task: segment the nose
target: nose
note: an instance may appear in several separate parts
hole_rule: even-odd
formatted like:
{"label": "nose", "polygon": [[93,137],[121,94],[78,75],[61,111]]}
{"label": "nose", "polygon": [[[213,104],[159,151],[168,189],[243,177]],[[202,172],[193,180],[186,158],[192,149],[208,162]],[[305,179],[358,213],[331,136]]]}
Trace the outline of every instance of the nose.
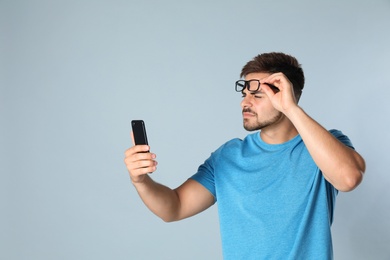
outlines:
{"label": "nose", "polygon": [[241,102],[241,106],[242,108],[247,107],[252,107],[253,104],[252,103],[253,95],[249,93],[244,93],[245,95],[242,100]]}

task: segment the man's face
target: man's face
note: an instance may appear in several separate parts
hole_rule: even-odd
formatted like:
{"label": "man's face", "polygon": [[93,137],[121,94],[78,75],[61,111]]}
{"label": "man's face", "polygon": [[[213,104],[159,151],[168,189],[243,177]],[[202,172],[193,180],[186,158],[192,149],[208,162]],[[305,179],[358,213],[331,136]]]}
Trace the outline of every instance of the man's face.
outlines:
{"label": "man's face", "polygon": [[[243,90],[243,99],[241,103],[242,112],[243,116],[243,124],[244,128],[248,131],[253,131],[265,128],[275,124],[280,121],[283,116],[281,112],[275,109],[271,103],[268,97],[261,88],[263,85],[261,83],[260,88],[257,92],[250,92],[246,89]],[[245,76],[245,80],[248,81],[253,79],[260,80],[270,75],[269,73],[251,73]]]}

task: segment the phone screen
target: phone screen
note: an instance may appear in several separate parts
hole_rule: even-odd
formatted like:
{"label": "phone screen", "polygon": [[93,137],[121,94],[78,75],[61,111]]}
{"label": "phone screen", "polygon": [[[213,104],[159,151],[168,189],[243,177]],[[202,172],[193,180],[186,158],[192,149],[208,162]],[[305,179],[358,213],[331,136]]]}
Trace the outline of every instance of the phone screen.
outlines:
{"label": "phone screen", "polygon": [[143,120],[132,120],[132,128],[134,137],[134,141],[136,145],[148,145],[147,137],[146,132],[145,124]]}

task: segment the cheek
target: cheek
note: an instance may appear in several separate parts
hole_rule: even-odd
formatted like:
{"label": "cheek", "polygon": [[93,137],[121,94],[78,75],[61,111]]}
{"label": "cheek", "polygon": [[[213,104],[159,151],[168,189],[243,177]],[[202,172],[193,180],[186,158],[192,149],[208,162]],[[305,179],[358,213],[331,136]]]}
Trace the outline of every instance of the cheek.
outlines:
{"label": "cheek", "polygon": [[267,109],[271,107],[272,107],[272,105],[268,99],[262,98],[260,99],[256,99],[254,103],[254,106],[260,109]]}
{"label": "cheek", "polygon": [[254,109],[259,113],[266,113],[268,114],[273,113],[278,111],[274,108],[269,100],[264,100],[266,99],[259,101],[257,101],[254,105]]}

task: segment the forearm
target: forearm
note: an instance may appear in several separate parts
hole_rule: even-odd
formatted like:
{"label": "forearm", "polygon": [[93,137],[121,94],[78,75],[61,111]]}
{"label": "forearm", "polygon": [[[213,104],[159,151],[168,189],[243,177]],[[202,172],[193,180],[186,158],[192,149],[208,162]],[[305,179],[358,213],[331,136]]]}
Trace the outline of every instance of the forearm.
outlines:
{"label": "forearm", "polygon": [[177,220],[178,211],[180,203],[179,198],[176,191],[156,182],[146,175],[142,182],[133,183],[139,195],[146,206],[155,214],[162,219],[167,222]]}
{"label": "forearm", "polygon": [[363,158],[356,152],[352,149],[346,146],[338,140],[324,128],[304,112],[300,107],[296,106],[287,113],[286,114],[293,124],[299,133],[313,159],[324,175],[324,176],[336,189],[343,191],[349,191],[355,188],[361,181],[365,166]]}

